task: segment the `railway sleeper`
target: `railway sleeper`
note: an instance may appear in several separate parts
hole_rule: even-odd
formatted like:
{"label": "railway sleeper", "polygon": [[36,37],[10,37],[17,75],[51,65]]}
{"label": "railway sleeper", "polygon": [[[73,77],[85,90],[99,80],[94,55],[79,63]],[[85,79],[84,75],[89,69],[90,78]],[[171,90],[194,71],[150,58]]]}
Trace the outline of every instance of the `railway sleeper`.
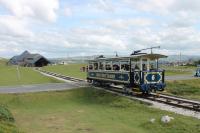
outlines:
{"label": "railway sleeper", "polygon": [[200,105],[198,104],[193,104],[193,108],[198,109],[200,109]]}

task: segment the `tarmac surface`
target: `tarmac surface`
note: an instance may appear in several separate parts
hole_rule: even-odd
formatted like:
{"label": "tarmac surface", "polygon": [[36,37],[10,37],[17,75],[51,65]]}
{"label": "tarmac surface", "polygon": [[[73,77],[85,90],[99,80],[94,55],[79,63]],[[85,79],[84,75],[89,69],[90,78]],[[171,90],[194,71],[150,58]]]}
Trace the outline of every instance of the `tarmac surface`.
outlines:
{"label": "tarmac surface", "polygon": [[26,85],[12,86],[8,86],[0,87],[0,93],[25,93],[34,92],[51,91],[68,90],[76,88],[83,87],[80,85],[76,85],[78,84],[67,82],[69,83],[56,83],[40,84]]}

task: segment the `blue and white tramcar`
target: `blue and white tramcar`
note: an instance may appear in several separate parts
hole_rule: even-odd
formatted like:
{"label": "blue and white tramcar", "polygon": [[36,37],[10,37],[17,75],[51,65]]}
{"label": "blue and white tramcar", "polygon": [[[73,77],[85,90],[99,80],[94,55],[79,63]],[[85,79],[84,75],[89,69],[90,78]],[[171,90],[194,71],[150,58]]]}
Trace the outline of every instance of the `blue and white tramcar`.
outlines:
{"label": "blue and white tramcar", "polygon": [[90,60],[88,66],[87,81],[90,83],[102,85],[116,84],[117,85],[123,85],[124,91],[128,92],[132,92],[135,88],[139,88],[140,91],[144,93],[149,93],[152,91],[163,91],[166,85],[165,82],[165,71],[160,69],[159,68],[158,64],[159,66],[158,60],[161,58],[166,58],[167,56],[159,54],[140,54],[136,55],[132,55],[128,57],[124,57],[104,58],[97,58],[93,60]]}

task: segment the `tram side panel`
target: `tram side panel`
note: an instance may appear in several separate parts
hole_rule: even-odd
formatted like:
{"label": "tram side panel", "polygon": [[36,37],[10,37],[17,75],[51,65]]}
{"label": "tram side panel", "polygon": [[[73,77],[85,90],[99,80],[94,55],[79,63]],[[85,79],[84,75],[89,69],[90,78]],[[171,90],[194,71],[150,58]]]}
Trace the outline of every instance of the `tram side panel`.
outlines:
{"label": "tram side panel", "polygon": [[100,81],[114,83],[124,84],[129,85],[130,83],[131,78],[130,77],[130,73],[128,72],[113,72],[97,71],[88,71],[87,79],[89,80]]}

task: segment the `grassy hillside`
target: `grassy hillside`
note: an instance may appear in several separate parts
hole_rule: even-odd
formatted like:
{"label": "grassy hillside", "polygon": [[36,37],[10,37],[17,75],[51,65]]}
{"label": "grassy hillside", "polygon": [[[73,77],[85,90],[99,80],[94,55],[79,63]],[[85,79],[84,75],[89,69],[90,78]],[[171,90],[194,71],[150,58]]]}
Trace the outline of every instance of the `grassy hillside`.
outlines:
{"label": "grassy hillside", "polygon": [[58,73],[65,75],[74,77],[84,79],[86,79],[86,72],[82,72],[81,73],[80,68],[87,65],[85,64],[70,64],[66,65],[63,65],[49,66],[42,68],[45,70]]}
{"label": "grassy hillside", "polygon": [[179,81],[168,81],[167,84],[166,92],[172,94],[185,97],[189,98],[196,99],[200,100],[200,78],[198,79],[189,80]]}
{"label": "grassy hillside", "polygon": [[[16,124],[19,128],[21,130],[28,133],[56,133],[54,132],[63,133],[131,133],[191,133],[200,133],[200,127],[199,120],[192,118],[178,115],[164,111],[147,107],[147,105],[141,104],[138,102],[129,100],[125,98],[121,97],[108,93],[90,88],[81,88],[83,89],[69,90],[71,91],[49,92],[36,93],[22,94],[14,94],[0,95],[0,104],[6,105],[10,109],[14,116],[16,120]],[[169,115],[175,118],[171,123],[167,124],[160,123],[160,120],[162,115]],[[155,123],[151,123],[148,121],[152,118],[156,118]]]}

